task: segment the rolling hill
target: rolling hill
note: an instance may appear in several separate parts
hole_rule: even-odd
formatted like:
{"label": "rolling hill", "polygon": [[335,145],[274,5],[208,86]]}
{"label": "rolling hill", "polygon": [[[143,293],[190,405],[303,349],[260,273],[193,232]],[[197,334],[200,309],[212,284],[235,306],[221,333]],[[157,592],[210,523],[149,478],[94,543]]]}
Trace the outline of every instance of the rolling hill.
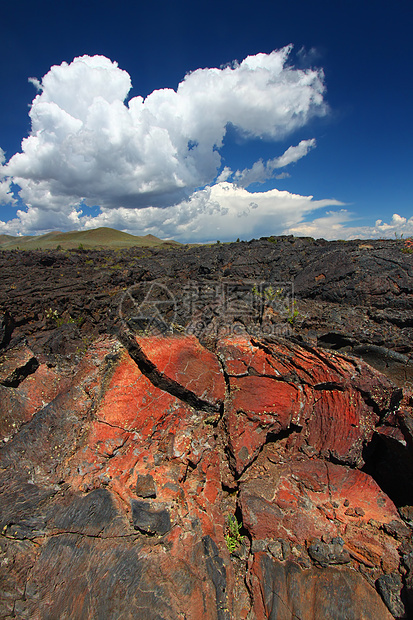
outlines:
{"label": "rolling hill", "polygon": [[106,227],[100,227],[100,228],[83,231],[73,231],[65,232],[57,231],[38,236],[27,236],[15,237],[8,235],[0,235],[0,250],[7,250],[18,249],[22,250],[45,249],[75,249],[81,247],[85,249],[120,249],[138,246],[143,247],[162,247],[169,246],[178,247],[182,244],[172,240],[163,240],[152,235],[136,236]]}

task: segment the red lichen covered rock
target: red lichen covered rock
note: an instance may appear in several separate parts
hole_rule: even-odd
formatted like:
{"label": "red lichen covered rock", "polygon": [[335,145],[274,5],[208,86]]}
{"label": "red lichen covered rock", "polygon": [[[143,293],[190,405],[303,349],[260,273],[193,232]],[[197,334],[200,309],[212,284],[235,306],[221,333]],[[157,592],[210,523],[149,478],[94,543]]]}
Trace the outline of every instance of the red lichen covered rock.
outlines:
{"label": "red lichen covered rock", "polygon": [[361,371],[351,362],[342,356],[310,350],[284,343],[263,345],[244,336],[225,340],[221,345],[219,351],[229,377],[230,394],[226,402],[226,420],[232,449],[238,474],[251,463],[266,440],[268,433],[276,434],[294,427],[302,427],[302,446],[310,447],[312,453],[353,465],[362,465],[362,447],[370,440],[379,418],[373,409],[367,405],[358,386],[361,382],[359,375]]}
{"label": "red lichen covered rock", "polygon": [[49,403],[61,392],[66,390],[70,386],[71,378],[65,373],[59,372],[44,363],[39,363],[32,351],[25,345],[20,345],[0,355],[0,439],[8,441],[17,433],[22,424],[27,422],[40,410]]}
{"label": "red lichen covered rock", "polygon": [[200,399],[212,405],[217,406],[224,400],[225,392],[225,383],[223,373],[216,356],[208,350],[201,346],[198,340],[193,336],[176,336],[166,339],[162,337],[138,337],[137,341],[144,356],[156,369],[162,376],[194,394]]}
{"label": "red lichen covered rock", "polygon": [[[264,479],[251,477],[247,482],[241,484],[240,502],[245,526],[253,539],[286,540],[306,548],[312,540],[321,538],[331,540],[339,536],[343,539],[344,548],[358,561],[370,567],[381,566],[385,572],[393,572],[399,565],[398,541],[382,534],[381,528],[387,524],[404,527],[394,504],[381,490],[371,477],[362,472],[331,463],[312,460],[298,461],[278,466],[267,460],[268,475]],[[361,538],[366,541],[365,550],[360,542]]]}
{"label": "red lichen covered rock", "polygon": [[[3,403],[16,403],[15,409],[3,408],[0,419],[6,430],[11,410],[17,426],[1,449],[0,489],[2,510],[0,519],[3,591],[0,595],[1,617],[144,617],[148,619],[229,620],[339,617],[382,618],[391,618],[387,609],[402,609],[404,597],[399,590],[410,587],[410,531],[392,500],[370,473],[377,458],[372,437],[398,445],[397,462],[408,463],[408,401],[401,416],[389,406],[399,398],[396,389],[376,372],[351,359],[284,341],[261,342],[245,336],[218,341],[216,353],[203,347],[194,337],[120,339],[104,336],[94,342],[77,365],[49,368],[45,359],[27,375],[16,373],[34,358],[29,349],[16,350],[3,367]],[[372,449],[368,471],[359,470]],[[386,468],[376,468],[386,488]],[[396,584],[387,598],[388,584]]]}

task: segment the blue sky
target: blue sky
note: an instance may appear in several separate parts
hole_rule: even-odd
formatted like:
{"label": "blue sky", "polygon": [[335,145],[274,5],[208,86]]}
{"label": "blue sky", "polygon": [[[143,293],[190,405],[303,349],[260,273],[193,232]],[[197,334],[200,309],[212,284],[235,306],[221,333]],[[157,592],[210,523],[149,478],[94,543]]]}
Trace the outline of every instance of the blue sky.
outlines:
{"label": "blue sky", "polygon": [[274,1],[140,2],[129,0],[39,0],[35,3],[23,0],[3,6],[0,33],[4,55],[0,68],[0,164],[0,232],[13,235],[110,226],[136,234],[154,234],[183,241],[229,240],[287,233],[329,238],[388,237],[413,235],[413,97],[412,64],[413,7],[411,0],[305,1],[282,3]]}

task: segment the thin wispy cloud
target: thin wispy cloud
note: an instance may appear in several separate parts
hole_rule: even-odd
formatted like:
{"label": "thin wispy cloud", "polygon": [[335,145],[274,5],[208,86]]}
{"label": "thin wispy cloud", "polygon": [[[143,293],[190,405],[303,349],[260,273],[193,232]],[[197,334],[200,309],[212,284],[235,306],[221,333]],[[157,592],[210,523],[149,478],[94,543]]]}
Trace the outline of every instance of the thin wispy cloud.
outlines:
{"label": "thin wispy cloud", "polygon": [[[253,183],[262,183],[273,177],[276,170],[287,166],[292,163],[296,162],[307,154],[311,148],[315,148],[316,144],[316,139],[303,140],[296,146],[291,146],[279,157],[269,160],[265,162],[261,159],[254,163],[250,169],[245,169],[241,171],[237,170],[233,176],[234,180],[239,187],[247,187]],[[277,176],[276,178],[286,178],[288,172]]]}

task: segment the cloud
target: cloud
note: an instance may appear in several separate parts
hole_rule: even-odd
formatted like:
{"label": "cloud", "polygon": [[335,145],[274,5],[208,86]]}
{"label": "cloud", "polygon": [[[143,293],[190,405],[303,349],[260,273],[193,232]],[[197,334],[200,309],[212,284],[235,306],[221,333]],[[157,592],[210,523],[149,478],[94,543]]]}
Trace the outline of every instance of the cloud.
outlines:
{"label": "cloud", "polygon": [[103,56],[84,56],[51,68],[41,80],[29,78],[39,92],[33,101],[30,112],[32,126],[30,135],[22,141],[22,151],[14,155],[5,167],[9,179],[20,187],[20,198],[30,208],[69,213],[81,204],[98,205],[105,209],[120,208],[167,207],[188,198],[195,189],[211,183],[220,171],[221,163],[220,150],[229,124],[246,137],[279,140],[303,126],[313,117],[326,114],[327,108],[323,98],[325,88],[322,69],[296,69],[288,64],[291,45],[270,54],[259,54],[222,68],[199,69],[185,76],[176,91],[171,89],[157,89],[144,99],[138,96],[126,101],[131,85],[131,77],[114,62]]}
{"label": "cloud", "polygon": [[281,168],[286,166],[297,161],[306,155],[310,150],[316,146],[316,139],[310,139],[308,140],[303,140],[296,146],[291,146],[285,151],[283,155],[275,159],[270,162],[272,167],[277,168]]}
{"label": "cloud", "polygon": [[408,219],[397,214],[393,214],[391,221],[387,223],[382,220],[377,220],[374,226],[349,226],[350,222],[354,221],[354,215],[343,208],[341,211],[328,211],[326,215],[307,222],[302,222],[286,228],[284,234],[293,234],[297,236],[308,236],[329,239],[357,239],[392,238],[403,235],[406,238],[413,235],[413,216]]}
{"label": "cloud", "polygon": [[188,198],[175,205],[167,207],[149,207],[140,209],[116,208],[102,208],[100,213],[95,216],[83,214],[81,209],[45,211],[34,206],[27,211],[18,210],[16,218],[7,223],[0,222],[0,232],[16,235],[33,233],[37,231],[80,229],[89,229],[104,226],[114,228],[138,235],[152,234],[162,238],[173,238],[181,242],[210,241],[220,240],[227,241],[237,238],[249,239],[270,234],[282,234],[285,228],[295,225],[316,209],[332,206],[342,206],[338,200],[314,200],[312,196],[303,196],[275,189],[264,192],[251,192],[232,183],[220,182],[196,191]]}
{"label": "cloud", "polygon": [[11,184],[12,183],[11,179],[7,177],[7,173],[4,164],[6,159],[4,151],[0,147],[0,204],[14,204],[16,201],[13,195]]}
{"label": "cloud", "polygon": [[223,182],[228,180],[233,174],[233,173],[229,166],[225,166],[221,173],[219,175],[216,180],[217,183]]}
{"label": "cloud", "polygon": [[[280,157],[269,160],[265,162],[261,159],[254,163],[251,169],[237,170],[234,174],[234,181],[241,187],[247,187],[253,183],[257,182],[262,183],[271,178],[274,174],[275,170],[286,166],[297,161],[306,155],[310,150],[316,146],[316,139],[310,139],[308,140],[303,140],[296,146],[290,146]],[[282,175],[275,177],[279,179],[289,176],[287,172]]]}
{"label": "cloud", "polygon": [[80,218],[82,226],[86,228],[94,228],[100,226],[112,227],[136,234],[152,234],[164,238],[173,238],[180,241],[199,241],[232,240],[238,237],[245,239],[272,234],[281,234],[285,227],[292,226],[316,209],[329,206],[339,206],[343,204],[335,200],[314,200],[312,196],[302,196],[275,189],[265,192],[251,192],[232,183],[222,182],[194,192],[190,198],[172,207],[162,208],[151,207],[139,210],[132,210],[124,208],[114,209],[104,209],[97,217],[84,216]]}
{"label": "cloud", "polygon": [[0,180],[0,204],[15,204],[16,200],[14,197],[10,178],[5,180]]}
{"label": "cloud", "polygon": [[[324,77],[321,69],[292,67],[289,63],[291,45],[270,54],[258,54],[222,68],[199,69],[187,75],[176,89],[157,89],[144,99],[139,96],[127,100],[132,84],[129,74],[104,56],[83,56],[51,68],[41,80],[30,78],[37,91],[30,110],[31,132],[22,142],[22,149],[7,162],[4,152],[0,148],[0,204],[17,204],[15,193],[19,186],[19,202],[25,204],[9,222],[0,222],[0,232],[11,234],[36,234],[56,229],[67,230],[110,226],[136,234],[150,233],[183,241],[227,240],[285,233],[330,238],[359,238],[406,236],[413,235],[413,220],[394,214],[389,224],[378,219],[372,227],[354,225],[354,216],[345,210],[331,211],[310,221],[311,214],[317,209],[344,206],[334,199],[317,200],[284,191],[251,192],[246,189],[251,183],[289,176],[287,172],[275,173],[303,157],[317,144],[312,138],[286,149],[281,156],[266,161],[258,160],[251,168],[232,172],[229,161],[223,168],[220,152],[229,125],[246,138],[280,140],[306,125],[312,117],[325,115],[328,110],[324,100]],[[92,217],[85,207],[98,205],[100,212]]]}

